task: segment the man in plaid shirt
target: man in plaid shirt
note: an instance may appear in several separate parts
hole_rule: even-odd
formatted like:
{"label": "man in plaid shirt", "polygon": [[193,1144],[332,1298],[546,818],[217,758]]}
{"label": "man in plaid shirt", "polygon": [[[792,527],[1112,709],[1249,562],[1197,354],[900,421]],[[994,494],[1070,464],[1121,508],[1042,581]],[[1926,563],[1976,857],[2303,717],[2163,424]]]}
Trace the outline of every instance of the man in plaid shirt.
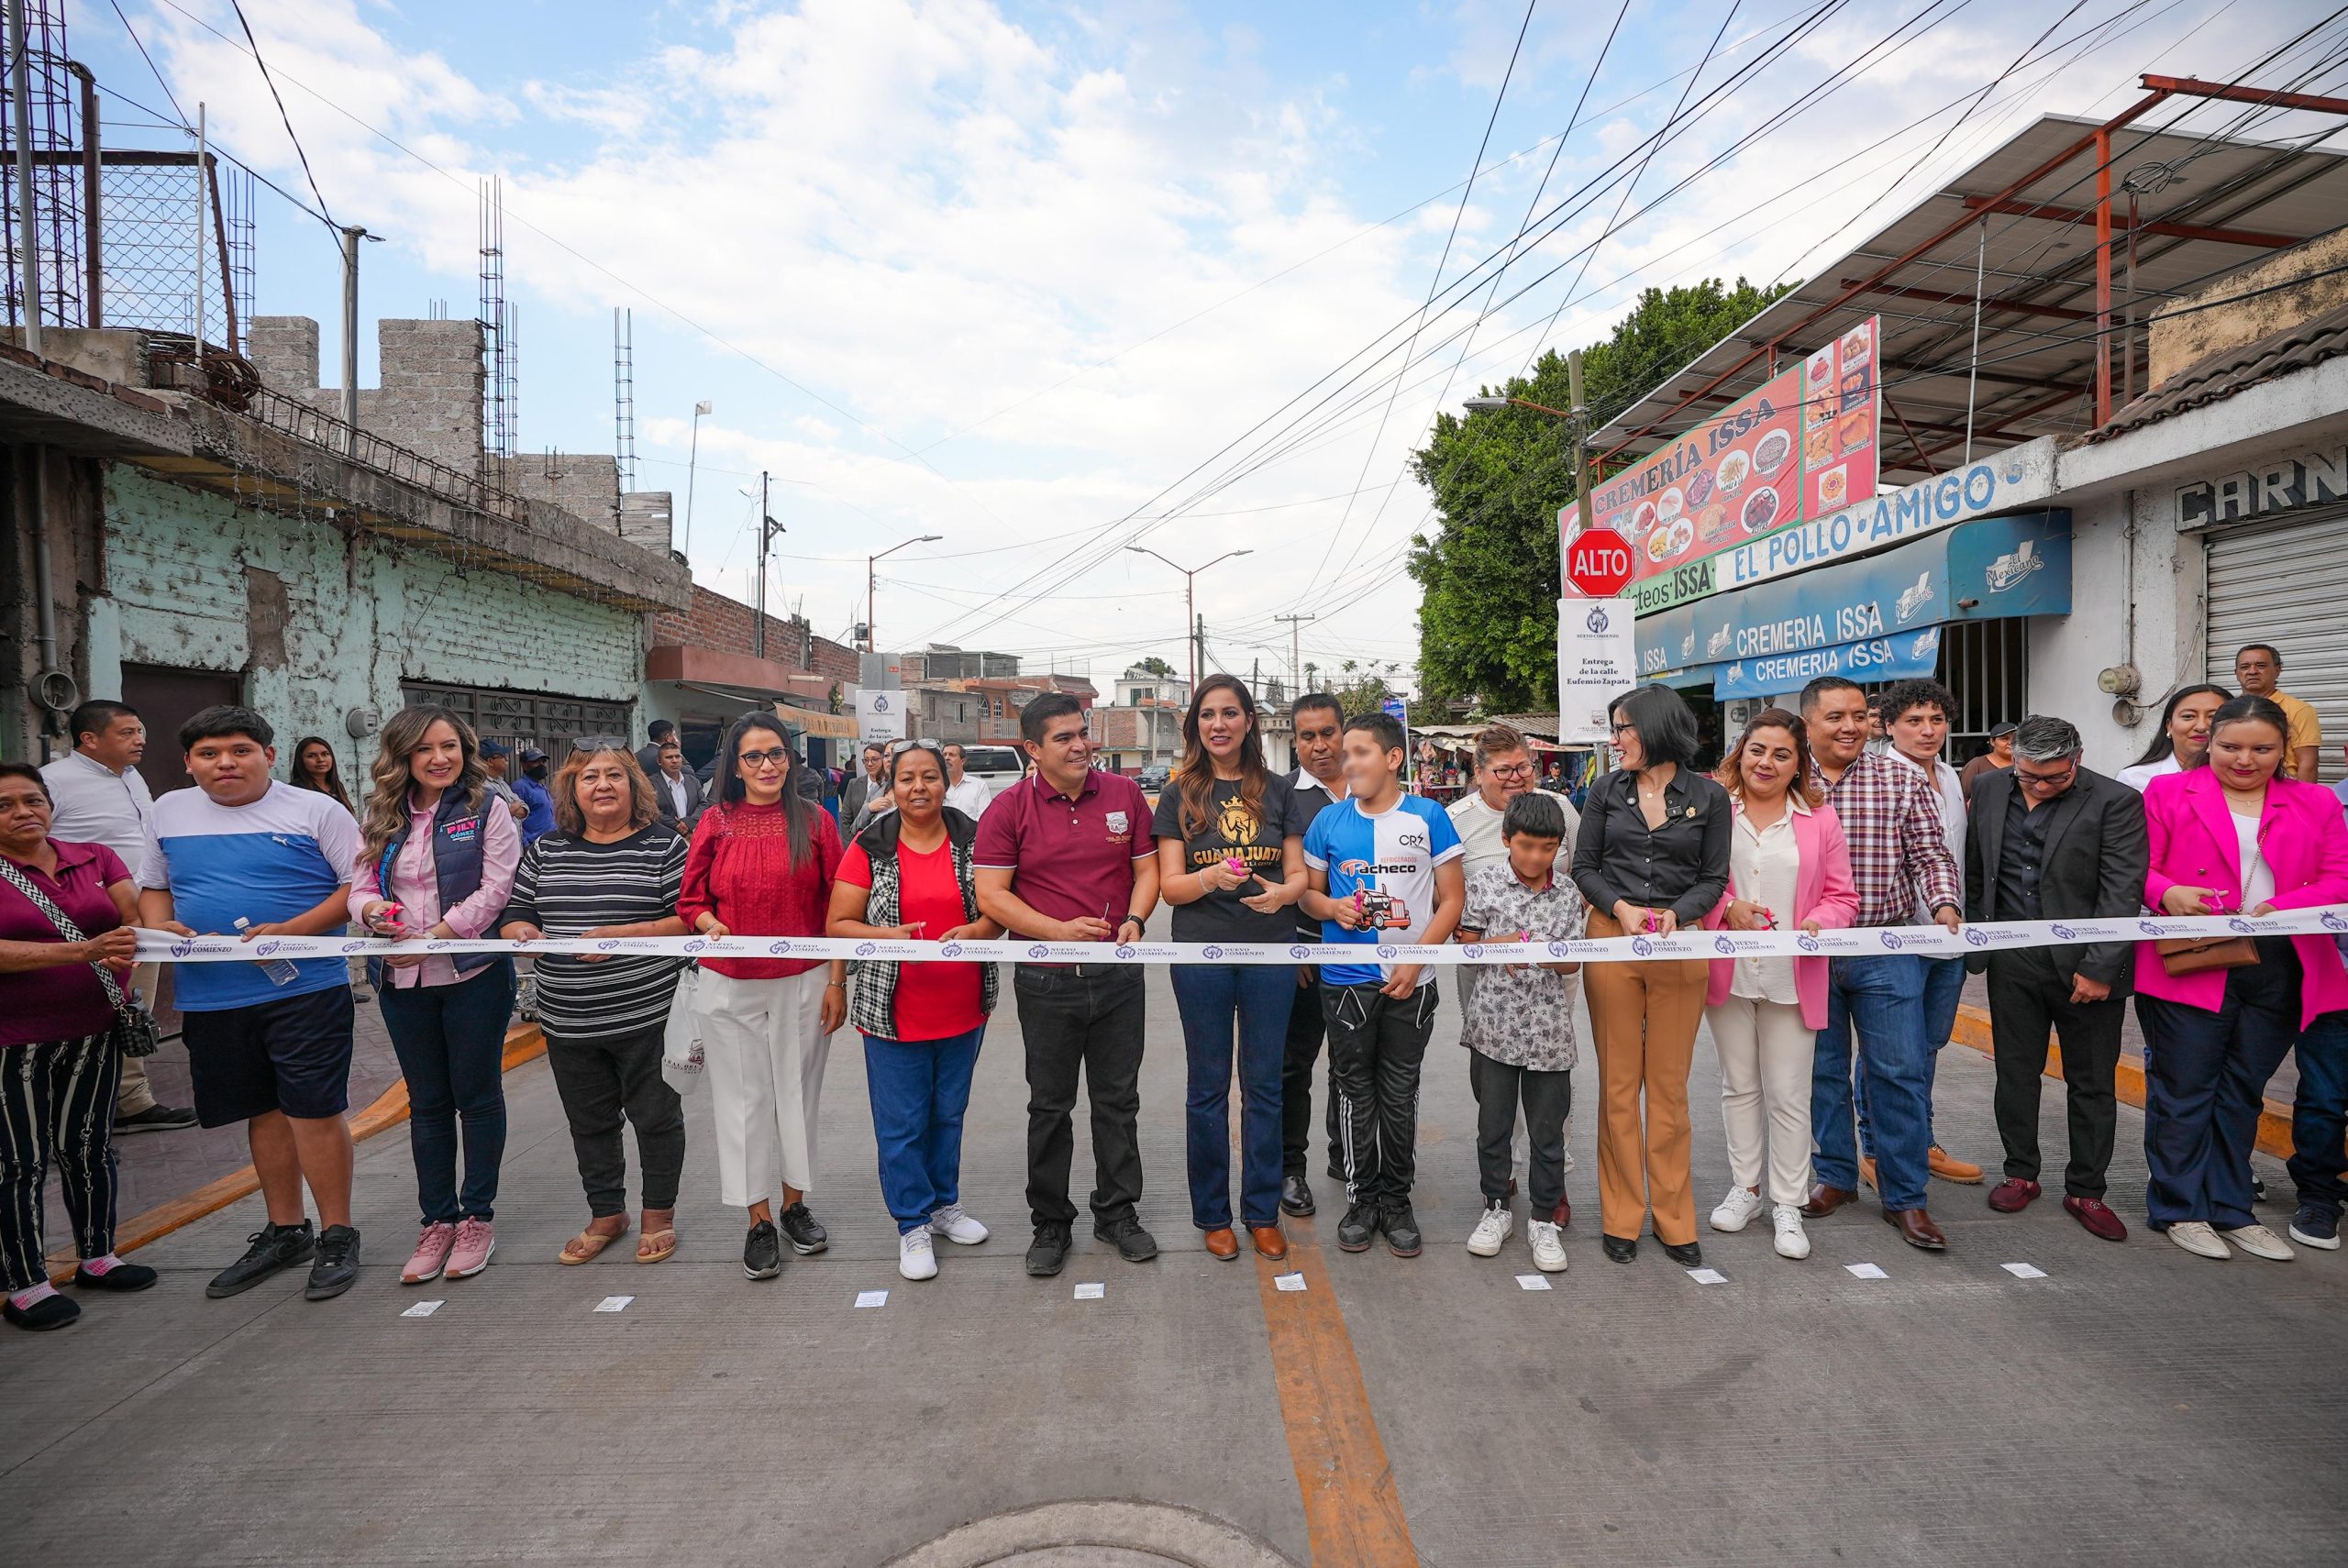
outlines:
{"label": "man in plaid shirt", "polygon": [[[1931,1120],[1932,1055],[1923,1010],[1924,974],[1921,956],[1887,950],[1883,955],[1832,960],[1827,1026],[1818,1033],[1813,1069],[1812,1123],[1818,1186],[1802,1213],[1821,1219],[1856,1198],[1857,1174],[1852,1087],[1852,1035],[1856,1034],[1885,1217],[1910,1244],[1927,1250],[1944,1250],[1946,1240],[1925,1209]],[[1919,772],[1894,757],[1867,751],[1869,703],[1861,687],[1841,677],[1821,677],[1804,689],[1800,703],[1819,775],[1848,844],[1861,928],[1911,924],[1920,907],[1952,932],[1960,924],[1962,898],[1958,871],[1945,842],[1940,808],[1931,786]]]}

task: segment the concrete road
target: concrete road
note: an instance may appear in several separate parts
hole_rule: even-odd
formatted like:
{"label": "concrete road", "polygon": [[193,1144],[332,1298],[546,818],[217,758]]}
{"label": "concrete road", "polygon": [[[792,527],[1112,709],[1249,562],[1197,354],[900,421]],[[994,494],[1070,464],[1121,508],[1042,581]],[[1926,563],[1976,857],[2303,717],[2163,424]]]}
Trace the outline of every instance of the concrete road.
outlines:
{"label": "concrete road", "polygon": [[[397,1132],[361,1145],[360,1202],[369,1270],[349,1296],[312,1306],[292,1278],[216,1303],[201,1287],[260,1220],[249,1200],[148,1248],[165,1283],[141,1297],[94,1300],[69,1331],[0,1336],[0,1533],[9,1562],[110,1563],[759,1562],[872,1568],[971,1520],[1049,1502],[1132,1498],[1200,1509],[1299,1563],[2079,1562],[2337,1562],[2348,1557],[2348,1377],[2342,1362],[2348,1256],[2304,1252],[2293,1264],[2200,1262],[2140,1228],[2124,1246],[2094,1241],[2046,1200],[2017,1219],[1987,1211],[1980,1188],[1933,1187],[1950,1253],[1913,1253],[1865,1206],[1815,1225],[1811,1260],[1777,1259],[1763,1229],[1704,1242],[1725,1283],[1697,1285],[1649,1242],[1627,1267],[1598,1251],[1591,1119],[1576,1119],[1570,1273],[1531,1293],[1521,1237],[1495,1261],[1464,1252],[1477,1211],[1470,1100],[1449,999],[1425,1079],[1419,1210],[1430,1244],[1420,1260],[1338,1253],[1328,1240],[1341,1196],[1316,1170],[1323,1217],[1290,1226],[1305,1292],[1276,1291],[1268,1266],[1209,1259],[1189,1222],[1182,1163],[1183,1050],[1163,971],[1154,973],[1145,1101],[1146,1217],[1168,1251],[1153,1264],[1125,1265],[1085,1234],[1060,1279],[1031,1282],[1021,1271],[1024,1101],[1016,1019],[1005,1009],[982,1057],[966,1161],[965,1201],[998,1235],[948,1254],[935,1283],[906,1285],[878,1192],[857,1037],[836,1036],[816,1207],[835,1245],[761,1285],[740,1275],[738,1216],[717,1206],[705,1100],[696,1101],[679,1256],[647,1269],[622,1248],[583,1269],[552,1262],[584,1214],[558,1102],[542,1062],[508,1076],[513,1123],[493,1266],[479,1278],[404,1290],[395,1275],[413,1236],[412,1167]],[[1948,1147],[1996,1165],[1988,1060],[1959,1046],[1942,1064],[1939,1131]],[[1727,1182],[1708,1042],[1695,1080],[1699,1198],[1707,1210]],[[1111,1548],[1107,1536],[1047,1555],[929,1556],[923,1562],[1227,1562],[1205,1550]],[[2141,1118],[2123,1109],[2114,1204],[2141,1221]],[[2058,1085],[2043,1112],[2049,1156],[2064,1149]]]}

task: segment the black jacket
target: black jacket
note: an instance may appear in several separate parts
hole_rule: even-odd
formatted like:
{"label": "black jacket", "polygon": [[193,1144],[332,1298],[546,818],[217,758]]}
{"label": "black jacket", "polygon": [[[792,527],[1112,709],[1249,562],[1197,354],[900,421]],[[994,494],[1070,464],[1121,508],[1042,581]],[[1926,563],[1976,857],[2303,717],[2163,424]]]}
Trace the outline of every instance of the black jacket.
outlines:
{"label": "black jacket", "polygon": [[[2042,919],[2078,919],[2132,920],[2141,911],[2149,863],[2149,845],[2142,796],[2126,785],[2080,767],[2069,790],[2045,809],[2054,813],[2048,829],[2039,889]],[[2017,789],[2014,772],[2000,768],[1980,774],[1973,790],[1966,848],[1966,922],[1985,923],[2021,918],[1999,895],[1999,877],[2008,811]],[[2058,974],[2080,974],[2110,986],[2114,997],[2128,993],[2134,970],[2133,943],[2105,943],[2048,949]],[[1966,960],[1972,973],[1986,969],[1989,955],[1974,955]]]}

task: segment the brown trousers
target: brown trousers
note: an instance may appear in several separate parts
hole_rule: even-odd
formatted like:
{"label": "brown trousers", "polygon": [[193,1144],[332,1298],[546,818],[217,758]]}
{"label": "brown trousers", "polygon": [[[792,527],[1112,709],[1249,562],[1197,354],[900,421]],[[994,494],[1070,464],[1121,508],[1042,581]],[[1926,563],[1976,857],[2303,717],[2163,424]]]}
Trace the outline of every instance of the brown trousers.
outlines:
{"label": "brown trousers", "polygon": [[[1691,1134],[1688,1091],[1695,1036],[1702,1017],[1710,966],[1701,960],[1593,963],[1582,969],[1600,1074],[1598,1149],[1601,1229],[1606,1235],[1635,1240],[1651,1206],[1656,1239],[1667,1244],[1684,1244],[1698,1240],[1690,1172]],[[1588,936],[1607,939],[1626,934],[1611,914],[1592,910],[1588,916]]]}

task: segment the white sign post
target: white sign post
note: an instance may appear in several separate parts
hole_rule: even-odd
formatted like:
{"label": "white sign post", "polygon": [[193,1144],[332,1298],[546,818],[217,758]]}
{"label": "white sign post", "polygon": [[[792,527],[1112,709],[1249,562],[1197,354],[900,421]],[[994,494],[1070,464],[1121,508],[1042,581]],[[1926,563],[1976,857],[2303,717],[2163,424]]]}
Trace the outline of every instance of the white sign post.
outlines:
{"label": "white sign post", "polygon": [[1558,685],[1562,745],[1603,746],[1609,744],[1608,702],[1638,683],[1633,600],[1568,598],[1558,601]]}
{"label": "white sign post", "polygon": [[905,709],[909,700],[906,691],[859,688],[857,691],[855,702],[859,739],[863,742],[891,743],[906,737]]}

